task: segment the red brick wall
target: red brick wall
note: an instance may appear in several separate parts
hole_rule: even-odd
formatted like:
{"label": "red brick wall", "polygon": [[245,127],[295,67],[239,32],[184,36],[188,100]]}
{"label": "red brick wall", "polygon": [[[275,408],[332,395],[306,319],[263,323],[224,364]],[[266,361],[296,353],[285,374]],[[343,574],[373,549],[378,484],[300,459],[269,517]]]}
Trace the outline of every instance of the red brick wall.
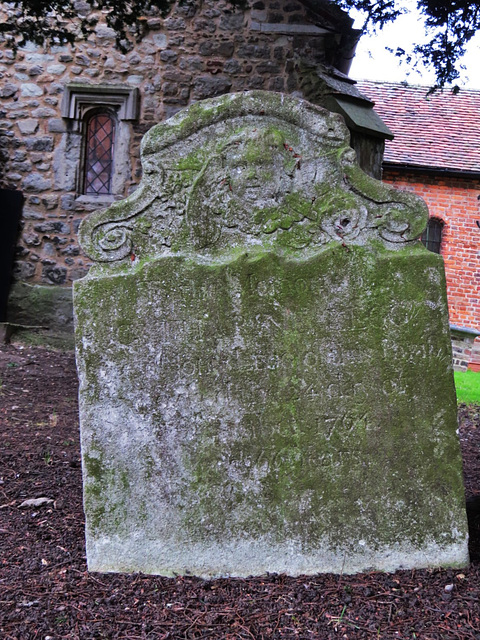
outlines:
{"label": "red brick wall", "polygon": [[480,229],[475,223],[480,220],[480,180],[440,177],[385,170],[383,180],[397,187],[414,192],[425,200],[429,208],[430,216],[440,218],[444,223],[441,250],[445,265],[450,318],[450,322],[463,327],[480,330]]}

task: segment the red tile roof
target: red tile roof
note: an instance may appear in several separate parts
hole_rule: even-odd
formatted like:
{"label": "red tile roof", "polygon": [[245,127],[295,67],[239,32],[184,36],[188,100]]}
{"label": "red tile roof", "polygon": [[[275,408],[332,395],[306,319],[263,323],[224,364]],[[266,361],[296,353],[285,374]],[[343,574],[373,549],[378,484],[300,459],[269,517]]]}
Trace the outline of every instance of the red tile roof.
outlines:
{"label": "red tile roof", "polygon": [[359,81],[357,86],[362,93],[375,102],[375,110],[395,135],[394,141],[386,141],[385,161],[391,163],[453,170],[461,172],[468,171],[480,172],[480,90],[461,89],[455,96],[449,89],[428,96],[428,87],[383,82]]}

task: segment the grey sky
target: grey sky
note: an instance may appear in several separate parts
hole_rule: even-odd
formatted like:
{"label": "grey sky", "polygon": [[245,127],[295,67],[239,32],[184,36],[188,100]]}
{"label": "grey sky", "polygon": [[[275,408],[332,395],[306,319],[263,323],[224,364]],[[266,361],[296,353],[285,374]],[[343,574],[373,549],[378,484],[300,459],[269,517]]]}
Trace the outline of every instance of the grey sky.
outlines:
{"label": "grey sky", "polygon": [[[425,40],[425,33],[421,16],[417,11],[415,1],[408,0],[401,3],[403,7],[411,8],[412,12],[401,17],[376,34],[363,36],[357,48],[357,52],[349,75],[355,79],[384,80],[384,81],[401,82],[405,80],[410,84],[433,84],[435,79],[433,72],[420,67],[420,73],[410,67],[405,63],[399,63],[399,59],[393,54],[388,52],[384,47],[390,47],[395,50],[399,46],[408,51],[412,49],[414,44],[419,43]],[[466,68],[457,84],[466,87],[480,89],[480,38],[478,34],[470,44],[462,62]],[[362,22],[360,14],[355,15],[351,11],[351,16],[356,19],[355,27],[362,27]]]}

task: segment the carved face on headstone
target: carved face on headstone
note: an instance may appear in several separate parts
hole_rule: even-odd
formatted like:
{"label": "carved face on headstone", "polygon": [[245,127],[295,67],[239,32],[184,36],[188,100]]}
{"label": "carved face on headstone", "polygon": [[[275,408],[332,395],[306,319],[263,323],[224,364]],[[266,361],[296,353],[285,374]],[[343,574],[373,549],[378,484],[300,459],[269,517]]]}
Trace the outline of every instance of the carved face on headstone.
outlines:
{"label": "carved face on headstone", "polygon": [[213,244],[220,235],[222,226],[228,229],[238,229],[245,233],[256,227],[262,232],[267,217],[279,216],[282,210],[291,208],[288,197],[301,192],[304,199],[307,194],[314,201],[313,177],[306,167],[301,170],[302,158],[285,140],[285,136],[271,127],[261,129],[247,129],[227,143],[223,149],[207,161],[193,184],[186,211],[193,229],[194,240],[201,248]]}

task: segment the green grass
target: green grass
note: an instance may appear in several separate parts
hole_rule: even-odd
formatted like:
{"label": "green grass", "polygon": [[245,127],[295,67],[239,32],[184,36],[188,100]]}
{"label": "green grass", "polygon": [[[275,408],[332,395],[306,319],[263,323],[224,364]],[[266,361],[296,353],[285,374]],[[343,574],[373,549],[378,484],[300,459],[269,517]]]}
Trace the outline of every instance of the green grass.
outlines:
{"label": "green grass", "polygon": [[461,372],[456,371],[454,372],[457,395],[457,400],[459,403],[474,404],[480,404],[480,372],[475,372],[471,371]]}

